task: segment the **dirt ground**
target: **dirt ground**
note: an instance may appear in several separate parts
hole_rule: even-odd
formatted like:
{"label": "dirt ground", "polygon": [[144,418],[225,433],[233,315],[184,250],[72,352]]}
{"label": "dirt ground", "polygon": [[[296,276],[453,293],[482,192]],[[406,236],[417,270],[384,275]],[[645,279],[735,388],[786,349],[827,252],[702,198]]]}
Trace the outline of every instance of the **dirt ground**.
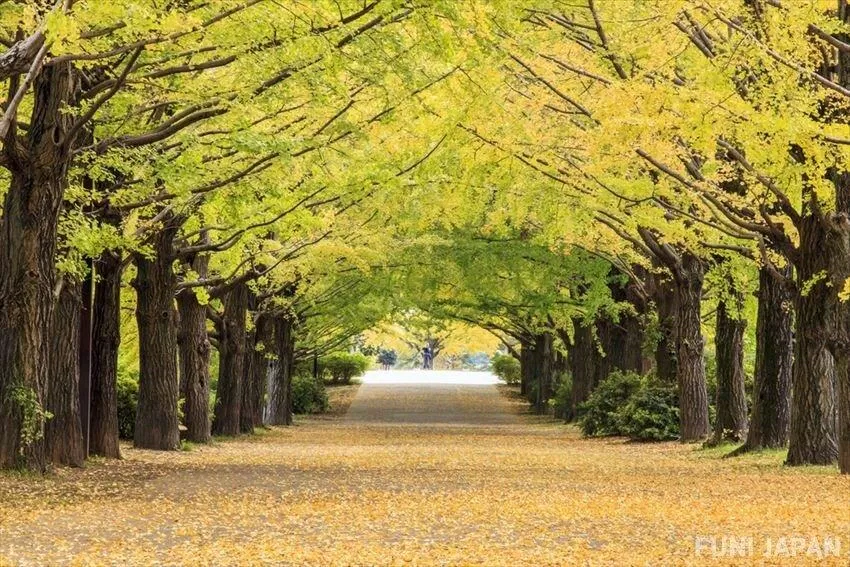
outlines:
{"label": "dirt ground", "polygon": [[[11,473],[0,475],[0,564],[23,565],[103,564],[260,565],[536,565],[802,564],[847,565],[850,553],[850,480],[830,468],[786,469],[779,452],[722,460],[720,451],[668,443],[643,445],[614,440],[585,440],[573,428],[521,414],[523,405],[491,386],[366,384],[346,391],[353,399],[346,416],[299,419],[296,426],[177,453],[159,453],[125,448],[122,462],[95,461],[83,470],[63,470],[44,478]],[[812,541],[824,542],[829,537],[840,539],[840,556],[812,554]],[[730,555],[729,538],[750,538],[751,548],[743,557]],[[804,537],[808,549],[790,554],[799,544]]]}

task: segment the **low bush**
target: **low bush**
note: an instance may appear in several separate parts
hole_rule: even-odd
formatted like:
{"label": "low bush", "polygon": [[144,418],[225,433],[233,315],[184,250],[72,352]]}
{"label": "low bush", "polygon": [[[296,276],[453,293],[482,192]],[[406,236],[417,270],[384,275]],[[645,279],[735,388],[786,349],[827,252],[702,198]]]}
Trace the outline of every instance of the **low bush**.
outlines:
{"label": "low bush", "polygon": [[293,413],[298,414],[306,414],[321,413],[328,410],[329,405],[328,397],[323,384],[320,380],[316,380],[311,374],[296,374],[292,380],[292,405]]}
{"label": "low bush", "polygon": [[654,376],[642,376],[635,373],[618,371],[612,373],[598,385],[587,401],[579,405],[579,423],[585,436],[625,436],[637,441],[657,441],[675,439],[679,434],[679,414],[677,394],[674,388],[659,384]]}
{"label": "low bush", "polygon": [[621,434],[619,419],[619,413],[629,400],[641,387],[644,378],[635,373],[615,371],[599,383],[586,401],[579,405],[578,411],[580,427],[586,436],[609,436]]}
{"label": "low bush", "polygon": [[511,355],[496,354],[492,359],[490,365],[491,371],[500,379],[509,385],[515,385],[520,383],[521,377],[520,364],[518,360]]}
{"label": "low bush", "polygon": [[654,384],[644,386],[634,394],[619,412],[619,421],[621,434],[637,441],[660,441],[676,439],[679,434],[679,412],[677,395],[674,388]]}
{"label": "low bush", "polygon": [[370,359],[361,353],[353,353],[340,352],[329,354],[319,359],[320,375],[330,382],[340,384],[346,384],[350,383],[351,379],[362,375],[367,371],[371,364]]}

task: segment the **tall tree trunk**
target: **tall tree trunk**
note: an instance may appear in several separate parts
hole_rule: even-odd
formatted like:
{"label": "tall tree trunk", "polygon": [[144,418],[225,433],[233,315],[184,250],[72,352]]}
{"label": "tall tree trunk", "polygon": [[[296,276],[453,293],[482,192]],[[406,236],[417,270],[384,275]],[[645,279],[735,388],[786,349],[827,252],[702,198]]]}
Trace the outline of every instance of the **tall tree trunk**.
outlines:
{"label": "tall tree trunk", "polygon": [[271,366],[269,374],[267,421],[269,425],[290,425],[292,421],[291,386],[291,375],[293,367],[293,360],[294,340],[292,330],[292,322],[287,316],[274,316],[274,352],[276,359]]}
{"label": "tall tree trunk", "polygon": [[[211,431],[209,408],[210,382],[210,352],[211,348],[207,330],[206,305],[201,304],[193,290],[184,288],[177,295],[177,303],[179,315],[179,330],[178,335],[181,395],[184,401],[183,406],[184,423],[186,427],[186,439],[196,443],[206,443],[210,441]],[[202,278],[206,277],[208,260],[208,256],[200,255],[192,260],[192,269]]]}
{"label": "tall tree trunk", "polygon": [[604,355],[609,361],[601,361],[608,367],[601,370],[600,379],[604,379],[613,370],[643,374],[651,370],[651,362],[645,358],[643,353],[645,338],[643,319],[646,309],[646,303],[642,298],[635,283],[629,279],[624,283],[620,281],[624,276],[618,271],[614,271],[610,276],[613,280],[609,283],[612,299],[626,306],[618,314],[616,320],[606,317],[602,319],[605,323],[600,322],[598,334],[604,350]]}
{"label": "tall tree trunk", "polygon": [[246,322],[248,302],[248,289],[244,283],[235,286],[226,293],[223,300],[224,306],[221,333],[219,340],[220,352],[219,377],[212,429],[213,434],[234,436],[240,433],[240,412],[242,401],[242,387],[246,346]]}
{"label": "tall tree trunk", "polygon": [[520,386],[520,393],[523,397],[527,397],[530,392],[531,382],[533,378],[534,372],[533,368],[534,364],[534,348],[532,344],[523,341],[520,346],[520,371],[521,375]]}
{"label": "tall tree trunk", "polygon": [[570,407],[570,413],[566,419],[573,420],[577,418],[580,404],[586,401],[597,384],[595,366],[598,354],[594,340],[592,328],[584,324],[581,319],[573,318],[573,340],[568,352],[568,358],[572,379]]}
{"label": "tall tree trunk", "polygon": [[656,306],[659,338],[655,351],[656,372],[660,381],[666,384],[673,385],[677,380],[677,373],[678,355],[676,349],[678,324],[677,320],[678,308],[677,301],[678,295],[674,286],[666,276],[652,275],[653,291],[653,299]]}
{"label": "tall tree trunk", "polygon": [[[254,415],[255,411],[253,406],[256,395],[255,390],[255,364],[256,360],[255,356],[257,343],[256,326],[254,328],[246,332],[245,350],[244,355],[242,384],[239,420],[239,428],[241,433],[252,434],[254,430]],[[249,308],[255,308],[253,297],[249,297]]]}
{"label": "tall tree trunk", "polygon": [[833,356],[828,349],[830,334],[829,323],[833,310],[835,293],[821,275],[828,272],[829,254],[826,248],[827,238],[824,225],[816,212],[811,211],[803,216],[800,225],[800,249],[797,273],[798,288],[805,291],[796,297],[796,326],[794,366],[793,373],[791,419],[787,465],[828,464],[836,461],[838,454],[836,432],[835,373]]}
{"label": "tall tree trunk", "polygon": [[112,458],[120,458],[118,418],[117,411],[117,379],[120,338],[120,307],[122,268],[122,261],[119,253],[109,250],[103,252],[94,264],[95,274],[93,312],[91,380],[91,395],[89,449],[91,454]]}
{"label": "tall tree trunk", "polygon": [[723,301],[719,302],[716,313],[716,331],[715,342],[717,369],[716,415],[714,431],[714,442],[718,443],[724,440],[738,442],[743,440],[747,431],[747,411],[744,364],[744,339],[747,323],[742,317],[743,298],[739,292],[733,290],[735,304],[735,312],[730,314],[727,304]]}
{"label": "tall tree trunk", "polygon": [[842,474],[850,474],[850,350],[845,345],[835,351],[835,365],[837,380],[838,412],[838,438],[839,452],[838,459],[839,469]]}
{"label": "tall tree trunk", "polygon": [[[829,347],[835,361],[836,383],[836,395],[838,462],[840,471],[844,474],[850,474],[850,301],[838,297],[850,279],[850,172],[844,172],[839,175],[835,175],[836,195],[835,211],[826,216],[825,221],[829,227],[828,234],[829,241],[827,252],[830,264],[830,295],[834,303],[831,315],[831,338]],[[850,56],[842,53],[842,84],[850,83]],[[842,14],[845,20],[850,18],[850,11],[847,4],[842,3]]]}
{"label": "tall tree trunk", "polygon": [[140,448],[163,450],[176,450],[180,448],[178,413],[177,329],[175,299],[177,279],[173,269],[175,254],[173,240],[177,230],[176,226],[167,223],[154,237],[152,259],[140,254],[136,254],[137,275],[134,283],[137,293],[137,305],[136,312],[139,334],[140,373],[139,384],[139,399],[135,426],[134,445]]}
{"label": "tall tree trunk", "polygon": [[[838,463],[841,474],[850,474],[850,301],[844,300],[837,303],[834,315],[834,337],[830,347],[835,361],[836,379],[837,411]],[[850,281],[850,217],[846,214],[841,218],[833,218],[833,242],[830,256],[835,266],[833,273],[833,290],[839,290],[842,282]]]}
{"label": "tall tree trunk", "polygon": [[701,306],[704,270],[699,258],[687,252],[682,254],[680,274],[676,275],[676,348],[677,358],[676,362],[680,412],[680,437],[683,442],[702,440],[709,435],[710,431],[707,388],[704,359],[704,340],[701,328]]}
{"label": "tall tree trunk", "polygon": [[[794,341],[793,336],[793,313],[792,298],[782,283],[775,278],[767,268],[761,268],[759,275],[758,309],[756,335],[756,354],[752,413],[747,438],[739,452],[759,450],[763,448],[783,448],[788,442],[790,415],[791,385]],[[790,277],[790,269],[785,269],[785,275]]]}
{"label": "tall tree trunk", "polygon": [[257,317],[256,326],[255,348],[252,354],[254,358],[253,365],[253,375],[251,379],[253,382],[252,393],[254,397],[251,406],[253,410],[253,427],[262,427],[264,422],[263,417],[266,396],[267,382],[270,370],[270,361],[269,356],[273,351],[273,341],[274,325],[272,319],[267,315],[262,313]]}
{"label": "tall tree trunk", "polygon": [[541,414],[546,413],[548,406],[548,402],[552,393],[553,376],[555,359],[555,354],[552,333],[547,331],[537,335],[534,349],[535,361],[534,367],[535,371],[536,393],[533,405],[536,413]]}
{"label": "tall tree trunk", "polygon": [[80,330],[82,301],[81,284],[70,277],[64,281],[53,316],[53,324],[49,339],[49,372],[50,380],[47,387],[46,408],[53,416],[47,421],[45,435],[48,458],[52,463],[77,467],[81,467],[85,459],[85,448],[81,425],[79,388],[80,370]]}
{"label": "tall tree trunk", "polygon": [[0,335],[3,339],[0,343],[0,468],[23,466],[43,472],[47,464],[44,441],[45,416],[44,411],[48,364],[47,353],[54,304],[55,262],[58,223],[71,159],[69,146],[74,142],[65,138],[75,117],[65,110],[74,103],[78,82],[70,62],[44,67],[33,84],[33,108],[25,139],[19,144],[7,144],[4,148],[11,176],[9,187],[4,197],[2,223],[0,227]]}
{"label": "tall tree trunk", "polygon": [[614,368],[624,371],[645,374],[651,370],[651,361],[646,358],[643,353],[645,334],[642,322],[638,317],[632,314],[623,314],[618,324],[619,331],[611,345],[612,352],[618,355],[611,361]]}
{"label": "tall tree trunk", "polygon": [[624,313],[621,317],[620,324],[625,335],[622,360],[620,368],[626,371],[632,371],[643,375],[649,373],[652,369],[652,361],[645,353],[645,347],[647,342],[646,317],[648,310],[647,300],[638,283],[630,279],[624,287],[625,293],[624,299],[634,308],[634,313]]}
{"label": "tall tree trunk", "polygon": [[[832,352],[836,363],[837,421],[837,432],[839,449],[838,462],[841,473],[850,475],[850,300],[838,300],[834,314]],[[844,289],[850,279],[850,171],[845,170],[837,173],[834,177],[835,187],[835,212],[829,215],[830,239],[829,256],[831,260],[831,272],[833,292],[837,293]],[[843,86],[850,86],[850,54],[839,49],[837,67],[839,83]],[[837,15],[839,20],[845,25],[850,22],[850,4],[845,0],[840,0]],[[837,36],[846,43],[850,38],[844,31]]]}
{"label": "tall tree trunk", "polygon": [[[555,349],[555,360],[553,368],[553,395],[556,396],[565,379],[569,380],[570,371],[568,359],[565,354],[565,350]],[[554,409],[553,418],[565,421],[569,419],[571,413],[571,409],[568,404],[561,405],[560,402]],[[556,335],[561,336],[560,330]]]}

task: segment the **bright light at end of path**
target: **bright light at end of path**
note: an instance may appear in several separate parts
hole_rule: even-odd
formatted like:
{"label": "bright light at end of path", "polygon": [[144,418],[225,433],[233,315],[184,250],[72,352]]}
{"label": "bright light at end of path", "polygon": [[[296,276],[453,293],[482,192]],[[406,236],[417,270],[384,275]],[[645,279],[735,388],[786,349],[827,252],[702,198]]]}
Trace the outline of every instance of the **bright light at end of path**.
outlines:
{"label": "bright light at end of path", "polygon": [[489,372],[458,371],[444,370],[393,370],[385,371],[375,370],[367,372],[361,379],[363,384],[447,384],[470,385],[491,385],[500,383],[497,377]]}

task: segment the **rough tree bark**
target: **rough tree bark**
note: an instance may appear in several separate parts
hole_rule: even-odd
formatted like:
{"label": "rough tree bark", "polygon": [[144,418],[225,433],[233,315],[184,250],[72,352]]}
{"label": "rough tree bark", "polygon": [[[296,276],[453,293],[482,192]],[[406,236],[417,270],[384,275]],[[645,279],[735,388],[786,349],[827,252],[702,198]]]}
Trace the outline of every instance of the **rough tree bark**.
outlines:
{"label": "rough tree bark", "polygon": [[[768,448],[783,448],[788,442],[790,415],[791,383],[794,341],[793,336],[793,316],[792,297],[784,285],[773,276],[767,268],[762,268],[759,275],[758,310],[756,336],[756,354],[753,399],[750,425],[745,443],[732,454],[736,454]],[[786,268],[784,276],[790,277],[790,268]]]}
{"label": "rough tree bark", "polygon": [[[850,300],[837,301],[833,322],[834,334],[830,347],[835,361],[836,380],[838,463],[841,474],[850,474]],[[839,213],[831,219],[832,227],[831,260],[833,264],[833,289],[840,289],[841,282],[850,281],[850,215],[846,213]]]}
{"label": "rough tree bark", "polygon": [[153,254],[150,259],[138,253],[135,258],[137,270],[134,286],[137,292],[137,303],[136,314],[139,332],[140,377],[139,382],[139,399],[135,426],[134,445],[140,448],[163,450],[176,450],[180,448],[178,413],[177,329],[175,299],[177,279],[172,266],[176,256],[173,243],[178,223],[170,223],[167,219],[162,228],[152,239]]}
{"label": "rough tree bark", "polygon": [[[190,441],[198,443],[210,442],[211,428],[209,409],[210,377],[209,365],[211,348],[207,330],[206,305],[201,304],[193,290],[184,288],[176,295],[179,317],[178,343],[179,349],[181,395],[184,401],[183,406],[184,423],[186,427],[186,438]],[[193,270],[201,279],[207,275],[208,256],[203,254],[189,260]]]}
{"label": "rough tree bark", "polygon": [[524,397],[528,396],[530,391],[530,387],[534,372],[533,371],[534,349],[533,344],[526,342],[522,342],[520,346],[520,371],[521,375],[520,388],[520,394]]}
{"label": "rough tree bark", "polygon": [[[850,474],[850,300],[838,298],[833,315],[833,339],[830,347],[835,360],[836,372],[838,465],[842,474]],[[827,218],[830,240],[828,253],[831,263],[831,273],[833,293],[839,293],[846,289],[847,282],[850,281],[850,172],[845,170],[834,174],[835,194],[835,210]],[[839,49],[836,69],[839,83],[845,87],[850,85],[850,54]],[[850,23],[850,4],[845,0],[839,0],[836,17],[844,24]],[[850,35],[843,32],[837,36],[843,42],[850,41]],[[846,122],[846,113],[842,117]]]}
{"label": "rough tree bark", "polygon": [[54,302],[55,262],[58,222],[66,186],[72,140],[66,138],[75,117],[65,109],[73,105],[79,82],[70,62],[45,67],[33,84],[34,102],[26,137],[21,143],[3,144],[11,179],[3,204],[2,229],[0,233],[0,335],[3,339],[0,343],[0,468],[23,466],[36,470],[44,470],[46,466],[43,411],[48,367],[47,353]]}
{"label": "rough tree bark", "polygon": [[[252,434],[254,430],[254,401],[256,396],[255,391],[256,385],[254,380],[255,372],[257,337],[257,329],[255,325],[251,330],[246,331],[245,350],[244,354],[242,383],[239,419],[239,428],[241,433]],[[248,305],[248,317],[256,310],[256,297],[249,290]]]}
{"label": "rough tree bark", "polygon": [[251,379],[253,383],[252,391],[253,399],[251,405],[253,412],[253,427],[263,427],[263,410],[265,402],[267,383],[270,370],[270,362],[269,355],[272,351],[274,326],[271,318],[264,313],[260,313],[257,318],[255,332],[255,348],[252,354],[254,359],[252,367],[253,373]]}
{"label": "rough tree bark", "polygon": [[117,411],[117,391],[118,351],[120,343],[120,309],[122,266],[121,255],[114,251],[108,250],[103,252],[95,262],[95,286],[93,308],[90,426],[89,450],[91,454],[112,458],[120,458],[118,418]]}
{"label": "rough tree bark", "polygon": [[53,316],[53,322],[49,340],[49,383],[47,387],[46,408],[53,416],[47,421],[45,435],[48,459],[51,463],[79,467],[83,466],[85,458],[85,448],[81,426],[79,388],[80,370],[80,331],[82,300],[80,283],[70,278],[65,278]]}
{"label": "rough tree bark", "polygon": [[[796,268],[799,293],[796,298],[796,329],[793,373],[791,418],[787,464],[792,465],[835,463],[838,455],[836,432],[835,371],[833,356],[828,349],[830,337],[829,323],[834,305],[834,293],[820,275],[829,272],[829,253],[825,245],[827,241],[826,229],[816,210],[810,210],[800,221],[800,251]],[[810,202],[810,208],[816,206]]]}
{"label": "rough tree bark", "polygon": [[677,377],[679,392],[680,420],[680,437],[683,442],[702,440],[710,434],[707,390],[704,360],[704,340],[701,329],[701,306],[704,270],[700,259],[689,252],[681,254],[681,265],[675,276],[676,303],[677,307],[676,320],[676,329]]}
{"label": "rough tree bark", "polygon": [[[845,290],[850,277],[850,171],[835,176],[836,197],[835,210],[825,218],[828,228],[829,244],[827,248],[827,255],[830,262],[831,288],[834,304],[831,323],[832,335],[829,347],[835,361],[836,386],[838,462],[841,473],[850,475],[850,300],[839,298],[838,294]],[[850,55],[843,54],[842,59],[842,83],[850,83]],[[842,2],[842,10],[845,21],[850,18],[850,7]]]}
{"label": "rough tree bark", "polygon": [[246,322],[248,303],[248,288],[243,282],[229,289],[223,299],[224,307],[219,339],[219,350],[220,354],[219,375],[212,430],[214,435],[238,435],[240,431],[240,412],[242,401],[242,384],[244,376],[244,366],[246,347]]}
{"label": "rough tree bark", "polygon": [[718,443],[724,440],[738,442],[743,440],[747,432],[747,407],[745,385],[744,356],[744,339],[747,323],[741,316],[743,305],[743,298],[740,293],[733,291],[735,306],[732,314],[725,301],[719,301],[716,313],[716,328],[715,343],[717,371],[716,415],[713,442]]}
{"label": "rough tree bark", "polygon": [[838,413],[838,438],[839,450],[838,461],[839,469],[842,474],[850,474],[850,353],[846,347],[842,347],[839,355],[835,357],[835,363],[837,379]]}
{"label": "rough tree bark", "polygon": [[676,289],[668,276],[658,275],[652,275],[653,291],[653,300],[655,304],[658,321],[659,338],[655,351],[656,374],[661,382],[670,385],[676,384],[677,378],[677,360],[678,356],[676,351],[677,337],[677,314],[678,310]]}
{"label": "rough tree bark", "polygon": [[[620,324],[625,335],[622,357],[619,368],[626,371],[632,371],[641,374],[646,374],[652,370],[652,360],[645,355],[645,347],[647,342],[646,323],[646,316],[649,308],[646,296],[638,283],[630,279],[627,284],[623,286],[624,292],[623,300],[629,303],[634,309],[634,313],[624,313],[621,319]],[[619,347],[615,344],[614,349]]]}
{"label": "rough tree bark", "polygon": [[602,365],[599,380],[606,378],[608,373],[616,369],[627,372],[646,373],[651,369],[651,362],[644,357],[645,330],[642,318],[646,311],[646,304],[633,281],[629,280],[623,283],[613,278],[623,277],[619,271],[613,271],[610,276],[613,280],[609,283],[612,299],[629,307],[620,311],[615,321],[604,316],[598,323],[598,335],[606,361],[601,361]]}
{"label": "rough tree bark", "polygon": [[548,401],[551,397],[555,359],[555,353],[552,333],[547,331],[537,335],[535,340],[534,357],[534,369],[536,389],[533,405],[535,412],[539,414],[546,413],[548,406]]}
{"label": "rough tree bark", "polygon": [[292,421],[291,392],[291,377],[293,365],[294,340],[292,330],[292,322],[287,316],[278,315],[273,318],[274,332],[274,353],[276,360],[270,365],[268,391],[268,405],[266,422],[270,425],[291,425]]}
{"label": "rough tree bark", "polygon": [[574,331],[573,340],[568,351],[568,360],[572,377],[572,384],[570,406],[570,414],[566,419],[573,420],[578,417],[578,409],[581,403],[585,402],[597,384],[597,374],[595,370],[595,364],[598,354],[594,340],[592,328],[584,324],[582,320],[573,318]]}

